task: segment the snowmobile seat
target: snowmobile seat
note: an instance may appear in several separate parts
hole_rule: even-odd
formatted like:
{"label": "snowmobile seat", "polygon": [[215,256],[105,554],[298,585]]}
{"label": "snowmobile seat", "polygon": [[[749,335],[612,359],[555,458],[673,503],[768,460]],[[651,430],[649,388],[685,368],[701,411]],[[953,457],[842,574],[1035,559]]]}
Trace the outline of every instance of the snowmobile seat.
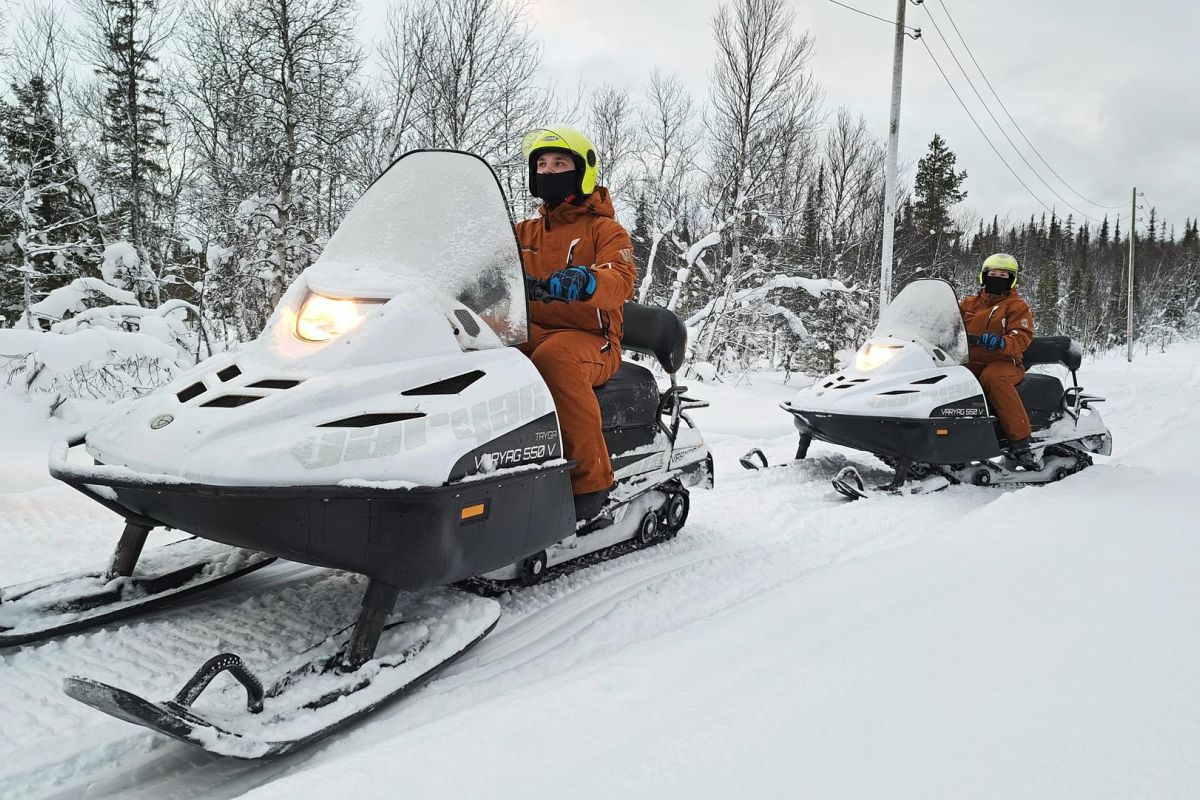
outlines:
{"label": "snowmobile seat", "polygon": [[672,311],[662,308],[647,306],[628,301],[624,306],[624,329],[621,345],[625,349],[655,357],[665,371],[672,374],[682,367],[685,354],[687,334],[684,324]]}
{"label": "snowmobile seat", "polygon": [[[1040,429],[1048,426],[1062,417],[1063,399],[1064,390],[1061,381],[1055,376],[1038,373],[1027,373],[1024,379],[1016,387],[1028,414],[1031,425],[1034,429]],[[1068,337],[1053,337],[1066,339]]]}
{"label": "snowmobile seat", "polygon": [[623,361],[617,371],[604,385],[594,389],[601,409],[603,435],[611,454],[618,455],[653,443],[658,424],[658,414],[660,395],[657,382],[650,370],[631,361]]}
{"label": "snowmobile seat", "polygon": [[615,428],[638,427],[655,427],[657,423],[659,400],[659,389],[653,374],[644,367],[629,361],[623,361],[617,371],[606,383],[594,390],[601,408],[602,426],[605,431]]}
{"label": "snowmobile seat", "polygon": [[1078,370],[1082,362],[1082,352],[1068,336],[1045,336],[1034,337],[1022,357],[1025,368],[1042,364],[1060,364],[1066,367],[1073,373]]}

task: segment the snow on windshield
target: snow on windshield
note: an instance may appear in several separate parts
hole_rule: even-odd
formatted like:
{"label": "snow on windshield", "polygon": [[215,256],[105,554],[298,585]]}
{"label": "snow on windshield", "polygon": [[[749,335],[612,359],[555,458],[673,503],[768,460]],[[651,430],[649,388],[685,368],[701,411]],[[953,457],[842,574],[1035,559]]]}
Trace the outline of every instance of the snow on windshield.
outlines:
{"label": "snow on windshield", "polygon": [[401,157],[373,184],[351,210],[306,276],[310,288],[336,296],[392,297],[417,284],[470,308],[492,327],[506,346],[527,340],[527,315],[521,261],[507,205],[494,174],[485,161],[469,154],[446,151],[416,151]]}
{"label": "snow on windshield", "polygon": [[908,284],[885,309],[872,337],[891,337],[917,342],[929,349],[938,348],[945,352],[951,362],[962,364],[967,362],[968,349],[966,335],[956,295],[948,283],[940,280],[920,280]]}

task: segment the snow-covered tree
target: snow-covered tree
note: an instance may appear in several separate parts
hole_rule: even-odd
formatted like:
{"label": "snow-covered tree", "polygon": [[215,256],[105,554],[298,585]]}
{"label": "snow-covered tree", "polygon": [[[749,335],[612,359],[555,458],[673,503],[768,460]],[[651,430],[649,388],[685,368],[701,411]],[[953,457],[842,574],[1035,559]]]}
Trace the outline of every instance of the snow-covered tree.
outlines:
{"label": "snow-covered tree", "polygon": [[78,8],[86,26],[85,34],[90,44],[89,54],[100,83],[101,107],[98,167],[98,184],[104,195],[103,220],[113,237],[132,242],[150,280],[138,283],[134,290],[145,303],[162,301],[161,280],[165,265],[154,257],[163,252],[163,206],[166,201],[159,182],[166,172],[166,125],[159,58],[175,23],[173,9],[158,0],[79,0]]}
{"label": "snow-covered tree", "polygon": [[353,37],[354,4],[335,0],[201,0],[187,14],[184,48],[188,93],[181,104],[198,162],[199,181],[186,200],[193,209],[195,249],[189,279],[206,314],[221,320],[234,340],[256,334],[287,284],[314,259],[348,207],[373,177],[359,156],[370,129],[366,99],[357,85],[363,57]]}
{"label": "snow-covered tree", "polygon": [[0,308],[15,318],[19,314],[29,328],[36,325],[30,306],[47,292],[93,272],[99,256],[99,237],[93,199],[79,174],[77,159],[59,127],[48,82],[40,75],[32,75],[23,83],[12,85],[13,100],[0,107],[0,150],[4,158],[0,180]]}
{"label": "snow-covered tree", "polygon": [[446,147],[476,152],[497,167],[507,195],[518,216],[526,216],[534,207],[525,191],[526,167],[518,151],[522,136],[533,127],[555,121],[557,108],[541,75],[541,49],[531,28],[526,6],[512,0],[400,0],[391,6],[379,55],[384,73],[380,96],[386,122],[381,131],[388,162],[405,151],[417,147]]}
{"label": "snow-covered tree", "polygon": [[719,332],[735,294],[749,275],[765,276],[773,270],[760,245],[771,236],[770,197],[781,191],[795,193],[796,167],[805,163],[804,153],[819,117],[820,92],[808,67],[813,53],[813,38],[794,32],[794,12],[781,0],[737,0],[719,7],[711,22],[717,47],[706,119],[710,157],[709,203],[716,225],[723,228],[728,250],[715,271],[719,281],[707,289],[720,300],[706,319],[701,349],[708,360],[723,338]]}

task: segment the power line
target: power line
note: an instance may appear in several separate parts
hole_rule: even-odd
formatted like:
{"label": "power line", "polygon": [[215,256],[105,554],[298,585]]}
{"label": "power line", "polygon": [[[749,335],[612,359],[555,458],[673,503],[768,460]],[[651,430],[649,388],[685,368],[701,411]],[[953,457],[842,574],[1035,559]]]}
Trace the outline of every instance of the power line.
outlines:
{"label": "power line", "polygon": [[[1003,102],[982,69],[951,15],[942,0],[938,0],[939,4],[958,37],[985,83],[1008,118],[1031,149],[1056,178],[1073,193],[1086,202],[1099,208],[1106,209],[1122,209],[1124,205],[1107,205],[1093,201],[1083,195],[1070,184],[1053,168],[1032,143]],[[925,12],[929,14],[927,7]]]}
{"label": "power line", "polygon": [[[882,22],[890,26],[895,27],[896,21],[886,19],[846,4],[835,0],[828,0],[832,3],[841,7]],[[921,30],[905,24],[906,35],[915,40],[920,39],[921,35]],[[913,33],[906,32],[911,30]]]}
{"label": "power line", "polygon": [[1020,150],[991,110],[983,98],[941,31],[936,20],[926,6],[925,10],[938,35],[973,92],[997,128],[1021,160],[1048,190],[1068,207],[1085,218],[1097,223],[1101,220],[1088,214],[1075,206],[1055,190],[1029,161]]}
{"label": "power line", "polygon": [[998,158],[1027,192],[1047,211],[1054,213],[1054,209],[1049,206],[1035,193],[1029,187],[1012,168],[1004,158],[975,118],[953,85],[928,46],[927,42],[923,38],[921,42],[935,66],[969,118]]}

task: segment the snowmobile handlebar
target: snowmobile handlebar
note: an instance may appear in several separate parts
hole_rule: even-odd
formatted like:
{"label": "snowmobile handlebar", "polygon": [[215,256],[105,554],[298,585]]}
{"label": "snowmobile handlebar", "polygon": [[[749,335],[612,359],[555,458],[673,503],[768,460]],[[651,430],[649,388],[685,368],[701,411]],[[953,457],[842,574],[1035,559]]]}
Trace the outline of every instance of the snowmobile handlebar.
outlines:
{"label": "snowmobile handlebar", "polygon": [[545,280],[535,278],[531,276],[525,276],[525,283],[528,298],[532,301],[539,301],[544,303],[555,302],[561,302],[566,303],[571,301],[564,298],[553,295],[550,291],[548,284]]}

